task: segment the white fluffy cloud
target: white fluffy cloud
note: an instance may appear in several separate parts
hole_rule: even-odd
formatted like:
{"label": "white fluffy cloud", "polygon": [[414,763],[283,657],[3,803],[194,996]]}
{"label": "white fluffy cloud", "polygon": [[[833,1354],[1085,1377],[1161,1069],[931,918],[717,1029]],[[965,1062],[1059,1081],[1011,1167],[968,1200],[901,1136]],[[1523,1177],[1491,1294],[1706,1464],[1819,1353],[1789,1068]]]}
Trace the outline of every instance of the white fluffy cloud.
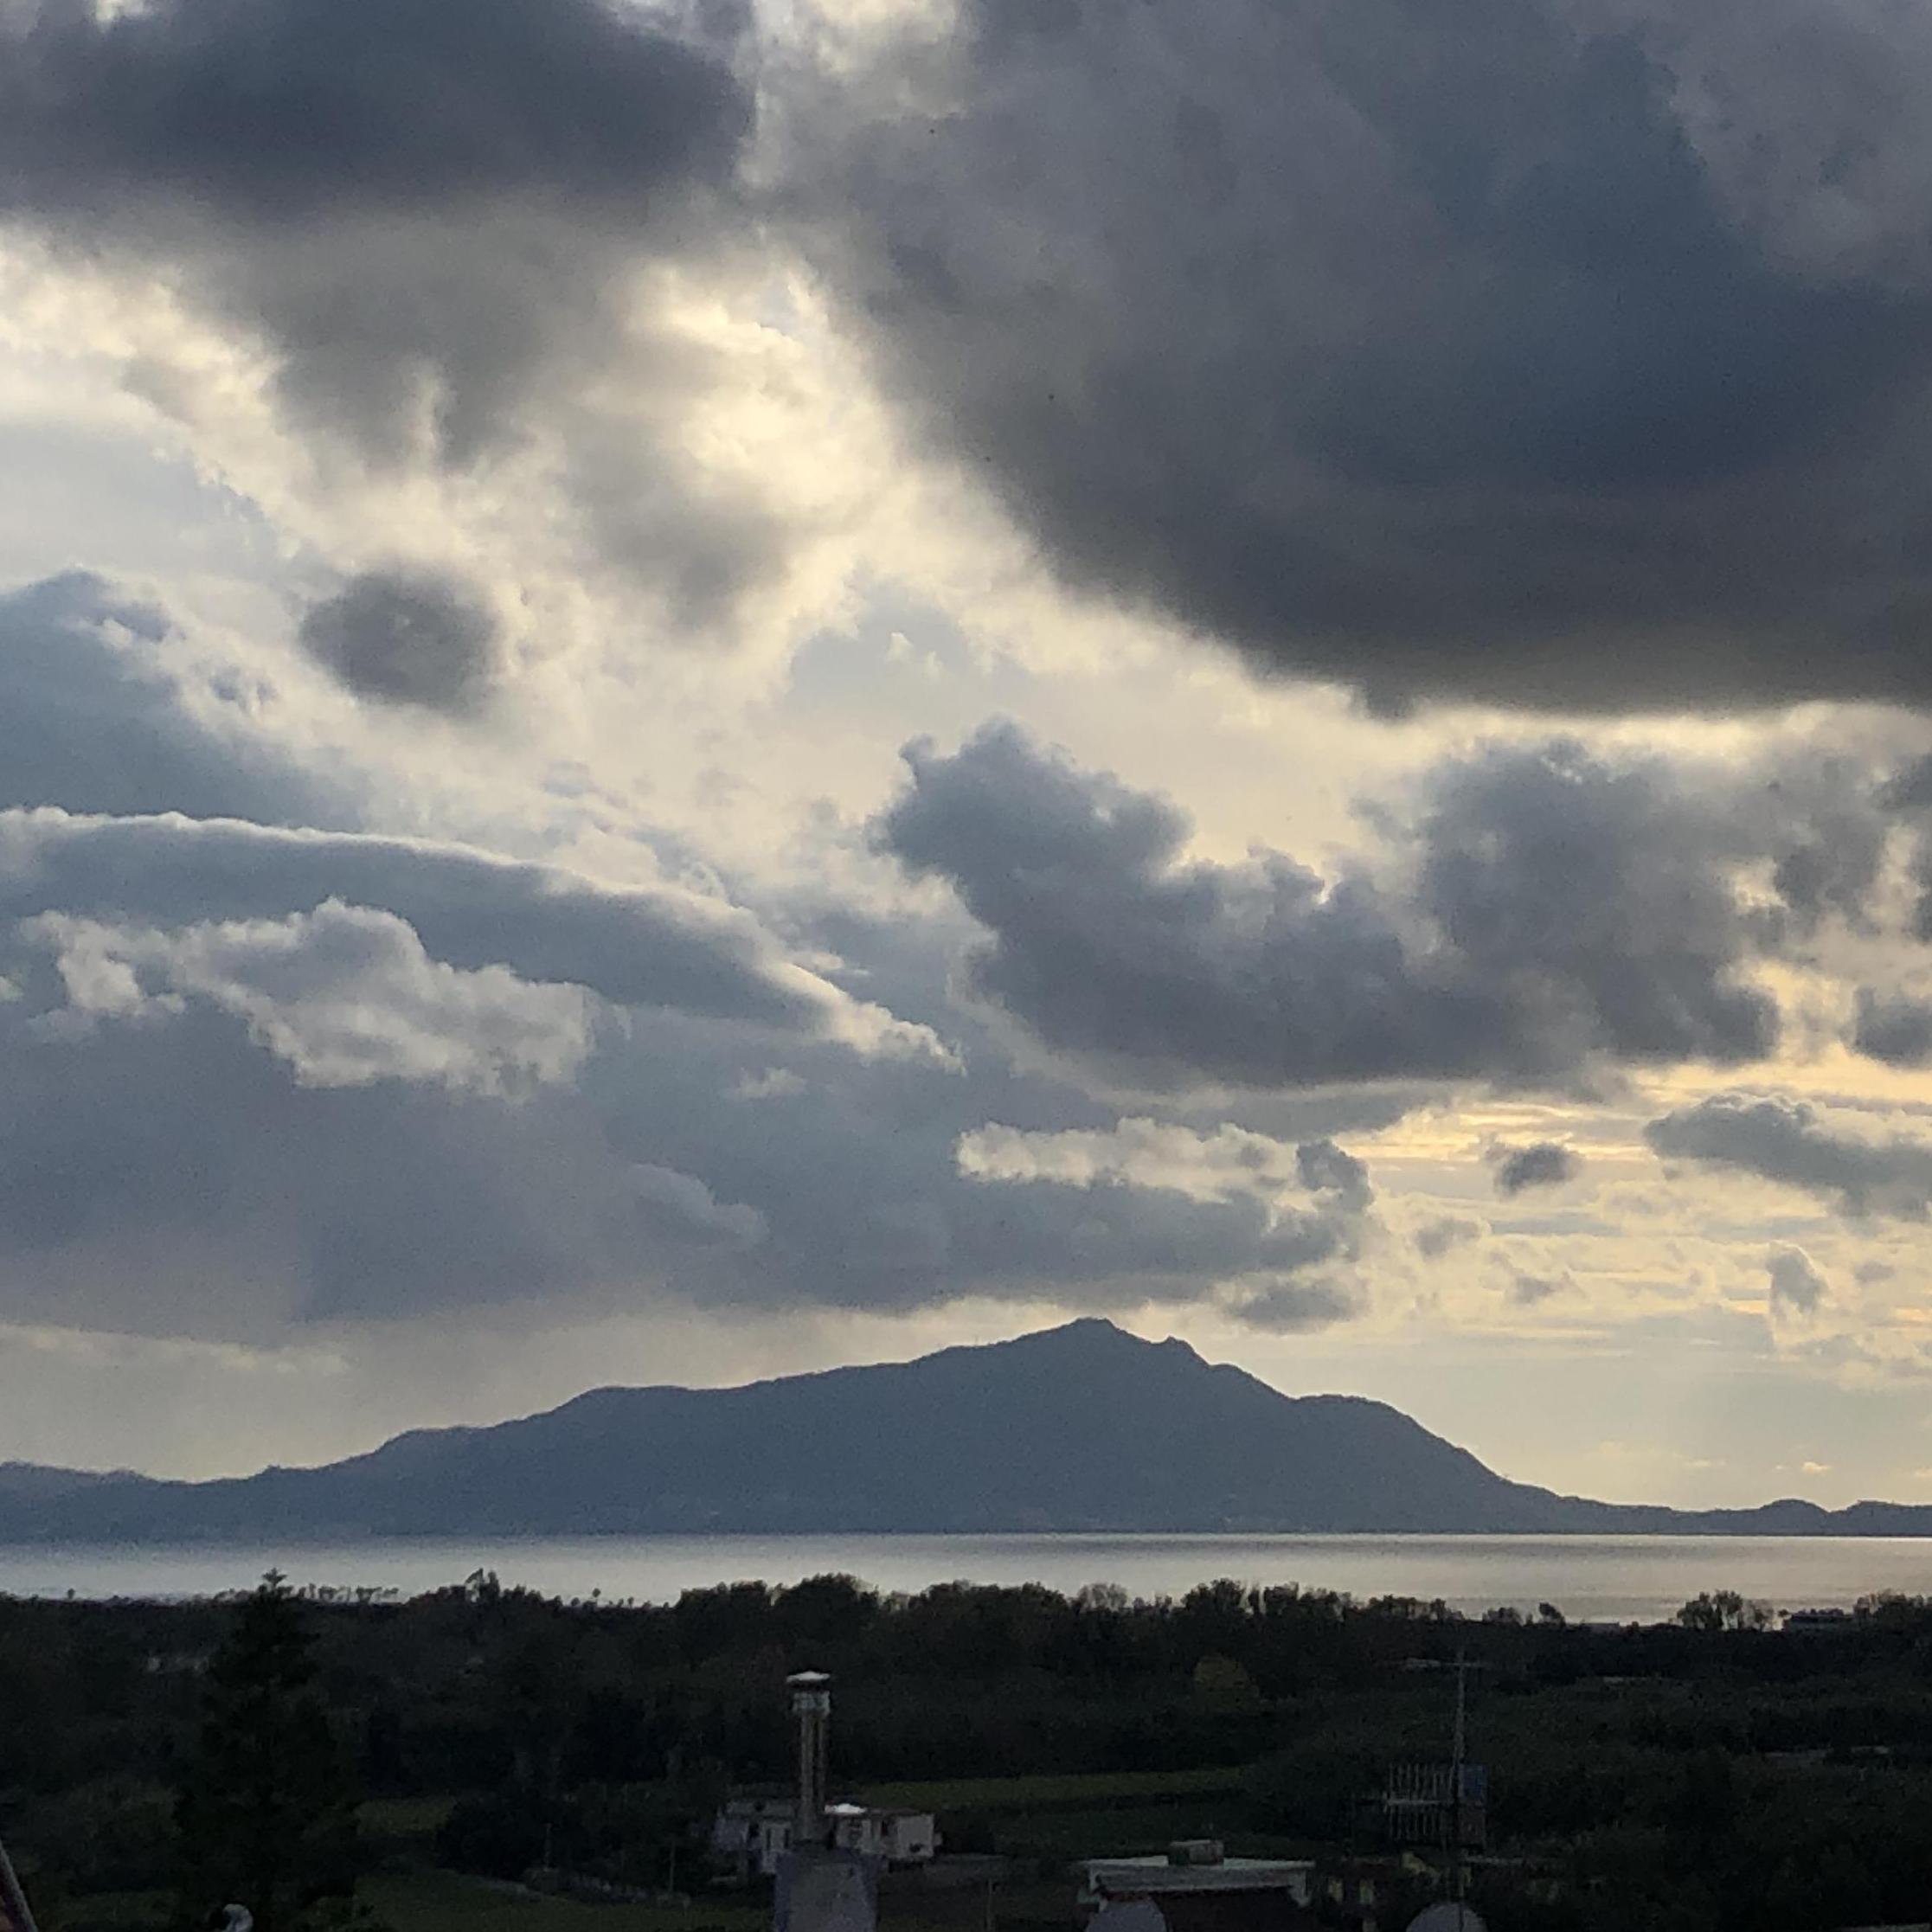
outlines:
{"label": "white fluffy cloud", "polygon": [[279,921],[203,922],[168,932],[48,913],[22,923],[22,936],[48,947],[68,995],[64,1014],[133,1023],[179,1009],[186,999],[200,999],[246,1022],[250,1037],[288,1065],[299,1084],[329,1088],[392,1080],[440,1085],[453,1091],[497,1094],[572,1078],[590,1050],[589,998],[578,986],[530,984],[501,965],[464,970],[430,958],[413,928],[396,915],[331,901]]}

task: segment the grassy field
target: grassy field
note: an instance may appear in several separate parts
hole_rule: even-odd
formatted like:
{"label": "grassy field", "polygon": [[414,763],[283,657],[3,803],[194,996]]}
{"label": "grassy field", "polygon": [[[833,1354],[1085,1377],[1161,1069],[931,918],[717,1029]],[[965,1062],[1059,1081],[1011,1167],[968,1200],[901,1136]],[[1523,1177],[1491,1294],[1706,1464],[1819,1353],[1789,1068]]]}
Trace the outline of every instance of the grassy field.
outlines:
{"label": "grassy field", "polygon": [[[371,1877],[358,1887],[357,1898],[392,1932],[768,1932],[772,1909],[767,1900],[696,1901],[684,1908],[650,1904],[594,1904],[544,1897],[441,1870]],[[976,1888],[937,1891],[901,1886],[880,1900],[880,1922],[895,1932],[1072,1932],[1072,1884],[1021,1881],[1004,1883],[992,1896]]]}
{"label": "grassy field", "polygon": [[979,1812],[994,1815],[1053,1810],[1078,1810],[1098,1806],[1158,1806],[1173,1801],[1238,1794],[1243,1789],[1245,1772],[1239,1767],[1178,1771],[1043,1775],[873,1785],[863,1788],[863,1800],[875,1805],[938,1812]]}
{"label": "grassy field", "polygon": [[493,1932],[766,1932],[770,1908],[749,1902],[697,1900],[684,1907],[649,1903],[592,1903],[543,1896],[441,1870],[372,1876],[357,1886],[357,1897],[391,1932],[464,1932],[474,1926]]}
{"label": "grassy field", "polygon": [[176,1901],[164,1890],[97,1894],[67,1899],[42,1897],[35,1901],[36,1919],[44,1932],[69,1932],[69,1929],[82,1929],[82,1932],[154,1932],[168,1924]]}
{"label": "grassy field", "polygon": [[447,1820],[458,1800],[453,1795],[436,1794],[365,1800],[358,1813],[364,1829],[381,1836],[405,1839],[432,1838]]}

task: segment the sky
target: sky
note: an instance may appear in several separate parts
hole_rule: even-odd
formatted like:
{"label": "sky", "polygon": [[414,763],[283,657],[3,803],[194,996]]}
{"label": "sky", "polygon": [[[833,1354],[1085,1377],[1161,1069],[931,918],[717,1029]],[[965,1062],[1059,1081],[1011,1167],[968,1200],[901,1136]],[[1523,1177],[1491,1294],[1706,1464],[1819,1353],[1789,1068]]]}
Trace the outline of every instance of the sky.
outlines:
{"label": "sky", "polygon": [[0,0],[0,1457],[200,1477],[353,1454],[404,1428],[522,1415],[603,1383],[723,1383],[984,1340],[1091,1313],[1242,1364],[1281,1390],[1382,1397],[1515,1477],[1607,1498],[1704,1505],[1932,1493],[1932,17],[1874,0]]}

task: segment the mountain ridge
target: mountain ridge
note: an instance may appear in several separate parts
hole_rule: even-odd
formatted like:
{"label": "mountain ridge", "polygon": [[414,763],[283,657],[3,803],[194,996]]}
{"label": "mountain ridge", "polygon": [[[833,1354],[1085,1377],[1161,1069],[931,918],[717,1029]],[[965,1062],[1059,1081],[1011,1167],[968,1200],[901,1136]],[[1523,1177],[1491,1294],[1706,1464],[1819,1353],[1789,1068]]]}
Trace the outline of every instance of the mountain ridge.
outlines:
{"label": "mountain ridge", "polygon": [[706,1390],[667,1384],[594,1388],[548,1410],[493,1425],[410,1430],[336,1463],[195,1482],[0,1464],[0,1543],[274,1541],[297,1543],[371,1537],[1034,1531],[1932,1535],[1932,1506],[1864,1501],[1836,1512],[1791,1497],[1746,1510],[1688,1511],[1595,1501],[1509,1479],[1391,1406],[1360,1396],[1287,1396],[1234,1364],[1208,1363],[1184,1341],[1146,1341],[1094,1317],[991,1344],[954,1346],[903,1363],[839,1367]]}

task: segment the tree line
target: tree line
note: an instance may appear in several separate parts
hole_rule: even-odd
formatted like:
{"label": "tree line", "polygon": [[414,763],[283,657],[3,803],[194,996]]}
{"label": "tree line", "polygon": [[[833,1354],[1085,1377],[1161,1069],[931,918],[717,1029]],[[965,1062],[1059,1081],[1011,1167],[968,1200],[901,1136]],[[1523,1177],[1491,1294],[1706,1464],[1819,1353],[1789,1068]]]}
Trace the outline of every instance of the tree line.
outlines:
{"label": "tree line", "polygon": [[[87,1927],[87,1898],[133,1892],[166,1899],[165,1918],[185,1928],[230,1897],[248,1904],[263,1932],[286,1932],[352,1913],[356,1874],[399,1852],[382,1821],[407,1800],[436,1800],[438,1861],[505,1877],[551,1863],[639,1887],[703,1881],[701,1827],[729,1788],[786,1781],[792,1750],[783,1678],[807,1666],[835,1675],[834,1781],[847,1788],[912,1780],[1240,1767],[1242,1798],[1223,1811],[1261,1848],[1349,1841],[1385,1764],[1444,1748],[1447,1668],[1460,1659],[1476,1685],[1473,1735],[1493,1763],[1498,1828],[1545,1859],[1559,1846],[1659,1872],[1736,1865],[1773,1819],[1775,1866],[1807,1839],[1788,1819],[1787,1760],[1805,1760],[1816,1817],[1841,1773],[1869,1820],[1923,1788],[1932,1754],[1932,1603],[1876,1598],[1827,1628],[1780,1631],[1762,1608],[1723,1591],[1696,1598],[1669,1624],[1616,1628],[1569,1623],[1553,1607],[1467,1618],[1438,1603],[1214,1581],[1172,1599],[955,1584],[895,1596],[839,1576],[694,1590],[665,1605],[555,1600],[481,1574],[405,1602],[370,1590],[296,1592],[275,1576],[244,1598],[174,1604],[0,1600],[0,1823],[58,1932]],[[953,1839],[1057,1857],[1105,1837],[1109,1821],[1081,1820],[1065,1844],[1049,1826],[949,1818]],[[1640,1857],[1645,1833],[1663,1833],[1667,1856]]]}

